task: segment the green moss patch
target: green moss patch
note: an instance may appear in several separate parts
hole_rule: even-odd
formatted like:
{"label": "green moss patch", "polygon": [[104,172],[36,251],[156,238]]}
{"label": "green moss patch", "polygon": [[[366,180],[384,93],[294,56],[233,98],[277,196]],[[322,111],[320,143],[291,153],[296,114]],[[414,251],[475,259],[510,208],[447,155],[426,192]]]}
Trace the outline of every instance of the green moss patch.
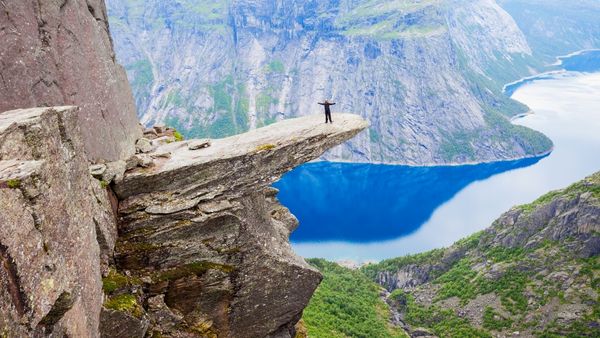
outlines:
{"label": "green moss patch", "polygon": [[16,189],[20,188],[21,184],[21,181],[18,179],[11,179],[7,181],[7,184],[8,188],[12,189]]}
{"label": "green moss patch", "polygon": [[262,144],[264,145],[257,146],[255,149],[256,152],[266,151],[273,150],[276,146],[273,144]]}
{"label": "green moss patch", "polygon": [[107,294],[111,294],[116,291],[123,288],[135,285],[140,285],[143,283],[138,278],[126,276],[117,272],[116,270],[110,268],[108,276],[102,279],[103,287],[103,291]]}
{"label": "green moss patch", "polygon": [[119,311],[126,312],[138,318],[140,318],[143,314],[143,310],[135,296],[130,294],[122,294],[109,298],[104,304],[105,308],[114,310]]}

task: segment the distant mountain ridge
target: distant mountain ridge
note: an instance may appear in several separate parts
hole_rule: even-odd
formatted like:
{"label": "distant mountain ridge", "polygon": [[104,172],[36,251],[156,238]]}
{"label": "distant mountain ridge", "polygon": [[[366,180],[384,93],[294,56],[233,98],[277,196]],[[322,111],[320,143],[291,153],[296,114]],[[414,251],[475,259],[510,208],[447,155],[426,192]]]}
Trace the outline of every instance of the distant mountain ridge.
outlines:
{"label": "distant mountain ridge", "polygon": [[284,118],[321,112],[316,100],[331,98],[337,101],[336,111],[350,111],[360,114],[372,123],[368,132],[327,154],[326,158],[366,162],[417,164],[462,163],[511,159],[537,155],[550,151],[551,141],[536,131],[510,124],[507,117],[527,111],[526,107],[501,95],[502,85],[540,69],[541,64],[534,58],[525,38],[509,15],[492,0],[465,1],[461,0],[393,1],[385,0],[337,1],[216,1],[180,0],[168,2],[132,0],[120,1],[108,1],[109,14],[118,58],[127,68],[142,121],[148,124],[164,122],[177,128],[189,136],[222,137],[265,125]]}
{"label": "distant mountain ridge", "polygon": [[523,33],[532,49],[535,57],[549,63],[553,63],[556,57],[587,49],[600,49],[600,1],[592,0],[563,1],[559,0],[499,0],[498,4],[512,16]]}

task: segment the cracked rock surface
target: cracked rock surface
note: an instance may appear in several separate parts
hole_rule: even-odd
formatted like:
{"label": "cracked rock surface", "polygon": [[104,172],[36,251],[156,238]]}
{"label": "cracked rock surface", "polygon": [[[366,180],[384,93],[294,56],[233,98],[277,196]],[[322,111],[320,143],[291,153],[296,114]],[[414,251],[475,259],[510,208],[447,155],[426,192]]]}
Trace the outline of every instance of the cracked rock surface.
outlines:
{"label": "cracked rock surface", "polygon": [[99,316],[103,299],[101,284],[101,269],[114,245],[116,230],[106,191],[89,174],[77,117],[78,109],[74,107],[38,108],[12,111],[0,114],[0,225],[0,328],[11,337],[44,336],[98,337]]}
{"label": "cracked rock surface", "polygon": [[288,237],[298,224],[296,218],[276,200],[276,190],[269,186],[283,174],[302,163],[318,158],[324,151],[349,139],[368,126],[358,115],[339,114],[334,125],[323,125],[320,115],[287,120],[247,133],[224,139],[213,140],[211,147],[189,151],[188,141],[167,144],[155,151],[171,151],[171,158],[157,160],[152,168],[137,168],[126,173],[122,181],[116,183],[115,190],[121,201],[119,205],[119,240],[116,247],[116,264],[119,272],[143,281],[138,299],[140,304],[153,304],[159,298],[164,306],[147,306],[144,310],[151,320],[151,331],[165,335],[184,336],[198,334],[206,336],[237,337],[293,336],[295,326],[321,278],[320,274],[292,251]]}
{"label": "cracked rock surface", "polygon": [[82,140],[90,160],[118,160],[134,153],[134,141],[142,135],[136,115],[134,101],[124,69],[116,62],[111,38],[109,34],[105,4],[103,0],[43,0],[0,1],[0,79],[0,112],[22,108],[48,106],[77,105],[82,111],[78,114],[83,135]]}

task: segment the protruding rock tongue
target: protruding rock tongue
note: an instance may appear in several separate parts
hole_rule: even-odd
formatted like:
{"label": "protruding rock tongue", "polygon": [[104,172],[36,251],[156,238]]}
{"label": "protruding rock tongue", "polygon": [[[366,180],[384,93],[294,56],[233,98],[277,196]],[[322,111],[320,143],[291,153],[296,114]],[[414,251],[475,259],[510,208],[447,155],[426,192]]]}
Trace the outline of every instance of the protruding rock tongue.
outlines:
{"label": "protruding rock tongue", "polygon": [[115,189],[120,199],[120,239],[117,245],[116,258],[118,268],[144,281],[145,299],[163,299],[170,314],[165,317],[165,307],[147,308],[153,327],[167,334],[180,330],[191,330],[206,335],[215,334],[226,337],[262,337],[284,330],[293,331],[293,327],[321,279],[320,274],[292,251],[288,238],[291,230],[297,226],[297,219],[279,204],[270,185],[284,173],[301,164],[317,158],[327,150],[349,139],[368,126],[358,115],[336,114],[336,124],[324,125],[320,115],[287,120],[237,136],[210,141],[210,147],[195,147],[196,141],[175,142],[160,146],[155,152],[169,152],[172,156],[155,161],[155,165],[145,168],[138,167],[126,173],[122,181],[116,182]]}

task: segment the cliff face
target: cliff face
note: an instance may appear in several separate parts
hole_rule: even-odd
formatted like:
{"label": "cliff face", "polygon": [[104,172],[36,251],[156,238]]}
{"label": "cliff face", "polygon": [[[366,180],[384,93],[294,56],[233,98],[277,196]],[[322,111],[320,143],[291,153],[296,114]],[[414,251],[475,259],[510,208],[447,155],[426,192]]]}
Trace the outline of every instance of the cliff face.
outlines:
{"label": "cliff face", "polygon": [[0,204],[3,208],[0,217],[0,331],[3,335],[12,337],[47,336],[97,337],[103,295],[101,281],[101,266],[107,264],[106,258],[112,254],[116,229],[107,193],[88,173],[88,163],[78,122],[78,109],[73,107],[18,110],[0,114]]}
{"label": "cliff face", "polygon": [[464,335],[503,336],[518,331],[521,336],[545,335],[568,336],[597,336],[600,332],[599,312],[600,214],[600,172],[563,190],[549,193],[531,204],[514,208],[500,217],[489,229],[458,242],[451,247],[413,256],[399,258],[364,267],[364,272],[392,293],[388,297],[389,304],[397,310],[399,318],[410,331],[424,326],[437,335],[446,336]]}
{"label": "cliff face", "polygon": [[150,320],[152,331],[165,335],[200,335],[226,337],[293,337],[294,327],[321,278],[319,273],[293,252],[288,241],[289,234],[298,226],[298,220],[276,200],[276,190],[269,185],[295,166],[318,157],[326,150],[352,137],[368,125],[357,115],[339,115],[335,125],[324,125],[319,115],[288,120],[238,136],[214,141],[209,148],[190,150],[191,141],[172,143],[161,146],[149,155],[169,153],[169,158],[156,158],[154,167],[133,169],[115,187],[119,200],[119,238],[116,248],[115,265],[121,273],[127,270],[130,282],[111,291],[111,297],[119,297],[123,292],[134,293],[145,314]]}
{"label": "cliff face", "polygon": [[501,0],[497,2],[513,17],[525,36],[535,54],[549,63],[555,63],[556,57],[569,54],[584,49],[599,49],[600,45],[600,5],[596,0],[579,0],[566,2],[557,0]]}
{"label": "cliff face", "polygon": [[0,112],[15,109],[48,106],[77,105],[82,109],[78,115],[84,136],[82,140],[90,160],[114,160],[133,154],[135,140],[141,136],[136,117],[134,103],[125,72],[116,62],[109,33],[105,4],[103,0],[76,0],[46,1],[24,0],[24,1],[0,1],[0,89]]}
{"label": "cliff face", "polygon": [[549,150],[552,144],[539,133],[511,125],[503,114],[510,115],[527,109],[500,94],[502,85],[529,73],[535,65],[527,42],[510,17],[492,1],[337,1],[206,1],[184,0],[170,1],[108,1],[116,48],[120,60],[126,65],[143,123],[165,122],[194,137],[222,137],[262,126],[281,119],[321,111],[316,101],[332,97],[339,103],[333,109],[359,111],[372,123],[369,131],[325,156],[331,159],[418,164],[499,160],[537,154]]}
{"label": "cliff face", "polygon": [[[324,125],[319,115],[289,120],[242,135],[210,142],[198,140],[171,142],[158,137],[145,147],[140,146],[145,140],[137,141],[138,154],[128,159],[89,167],[75,106],[10,111],[0,114],[0,202],[4,209],[0,216],[0,327],[3,334],[11,336],[143,337],[147,332],[172,336],[245,337],[289,337],[322,276],[292,252],[288,238],[299,222],[276,199],[277,191],[269,185],[295,166],[319,157],[324,151],[349,139],[368,126],[366,122],[356,115],[339,115],[335,125]],[[117,224],[112,211],[118,211]],[[111,181],[114,189],[105,189]]]}

